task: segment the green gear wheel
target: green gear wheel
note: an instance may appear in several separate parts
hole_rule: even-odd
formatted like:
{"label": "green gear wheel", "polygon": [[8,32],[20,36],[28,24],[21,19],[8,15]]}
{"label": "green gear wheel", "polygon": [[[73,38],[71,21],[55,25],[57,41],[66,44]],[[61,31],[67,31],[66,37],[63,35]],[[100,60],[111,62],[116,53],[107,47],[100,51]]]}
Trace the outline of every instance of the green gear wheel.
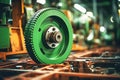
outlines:
{"label": "green gear wheel", "polygon": [[[61,63],[67,58],[70,53],[72,45],[73,40],[72,36],[73,30],[72,32],[72,27],[69,21],[66,16],[62,12],[57,9],[49,8],[44,8],[46,9],[42,9],[36,12],[31,19],[30,19],[25,28],[25,37],[26,47],[28,52],[30,56],[34,61],[38,63],[51,64],[56,64]],[[57,44],[57,46],[52,48],[53,47],[48,46],[49,42],[51,46],[52,42],[50,42],[49,41],[47,45],[47,41],[45,37],[47,32],[47,35],[49,31],[48,29],[52,27],[56,28],[58,32],[62,37],[62,38]],[[53,42],[56,44],[54,41]],[[52,34],[51,36],[53,36]]]}

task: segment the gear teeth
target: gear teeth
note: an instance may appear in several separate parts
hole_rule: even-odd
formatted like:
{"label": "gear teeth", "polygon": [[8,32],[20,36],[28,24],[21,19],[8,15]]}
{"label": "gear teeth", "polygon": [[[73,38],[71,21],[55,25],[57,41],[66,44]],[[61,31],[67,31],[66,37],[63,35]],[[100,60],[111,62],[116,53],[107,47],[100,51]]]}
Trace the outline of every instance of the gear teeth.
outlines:
{"label": "gear teeth", "polygon": [[[49,57],[48,57],[48,59],[46,57],[47,61],[45,61],[43,59],[39,57],[43,57],[38,55],[39,54],[39,51],[37,52],[36,49],[38,50],[39,49],[41,50],[40,54],[44,54],[44,53],[46,54],[49,53],[49,51],[51,52],[51,51],[53,51],[52,49],[50,49],[49,50],[46,48],[46,44],[44,48],[44,41],[42,39],[40,39],[42,42],[38,44],[37,44],[37,46],[40,46],[40,47],[38,47],[36,48],[35,44],[36,45],[36,43],[33,42],[33,41],[39,41],[34,39],[35,39],[33,35],[34,34],[37,35],[37,34],[35,34],[36,27],[37,23],[39,21],[39,19],[42,19],[40,18],[41,17],[41,14],[44,14],[44,11],[46,13],[45,11],[47,11],[47,10],[54,10],[54,11],[58,9],[53,9],[52,8],[50,9],[50,8],[45,8],[45,9],[42,9],[38,11],[31,18],[26,25],[24,34],[25,36],[24,37],[25,37],[25,43],[26,43],[26,47],[28,52],[30,56],[36,63],[45,63],[45,64],[50,64],[48,63],[49,62],[49,60],[51,60],[52,63],[54,64],[56,64],[56,63],[62,63],[60,62],[61,61],[61,59],[64,60],[64,58],[66,58],[67,55],[70,55],[68,53],[70,53],[70,50],[69,50],[71,47],[68,48],[65,48],[71,45],[68,45],[68,43],[70,43],[72,45],[72,35],[71,38],[68,38],[68,36],[67,36],[67,38],[65,39],[70,40],[71,42],[67,42],[67,41],[63,40],[64,41],[63,43],[61,43],[62,44],[62,46],[60,46],[60,48],[58,47],[56,50],[54,50],[55,53],[57,50],[62,53],[58,53],[59,55],[56,56],[56,54],[55,54],[55,57],[59,57],[60,56],[61,58],[62,54],[64,54],[64,51],[66,51],[65,53],[65,55],[64,55],[65,57],[63,58],[63,57],[57,61],[54,61],[52,62],[52,59],[49,59]],[[57,20],[55,17],[53,17],[53,20],[55,19],[56,20],[55,23],[53,25],[59,25],[60,24],[60,25],[63,25],[68,23],[68,21],[64,22],[62,20],[64,19],[62,17],[64,17],[61,13],[63,13],[61,11],[60,16],[57,16],[57,17],[60,17],[61,18],[60,20]],[[68,29],[68,26],[72,28],[69,24],[67,27],[65,26],[66,28],[63,28],[67,31],[69,32],[68,35],[71,33],[72,33],[71,31],[73,30],[66,30],[66,29]],[[44,21],[48,21],[50,25],[51,24],[50,21],[47,20],[50,20],[49,18]],[[42,28],[41,33],[45,31]],[[47,17],[50,17],[51,18],[51,15],[49,15]],[[66,42],[65,44],[66,44],[66,45],[63,45],[64,42]],[[47,56],[45,55],[45,57],[49,56],[48,54]],[[54,16],[54,12],[52,16]],[[42,43],[42,46],[40,46],[41,44]],[[46,17],[44,17],[44,20]],[[63,33],[66,33],[63,31]],[[66,51],[66,49],[69,49]],[[66,21],[67,19],[65,19]],[[48,28],[46,27],[46,29]],[[45,50],[47,50],[46,52]],[[63,50],[62,52],[61,50]],[[53,56],[53,55],[50,55]],[[57,12],[59,12],[57,11]],[[59,21],[57,22],[57,21]],[[62,27],[60,26],[60,27]],[[39,33],[37,32],[37,33]],[[43,34],[45,34],[43,33]],[[42,37],[44,37],[42,36]],[[61,49],[61,48],[63,48]],[[50,57],[50,58],[52,58]],[[49,12],[49,11],[48,11]],[[49,14],[49,13],[48,13]],[[56,15],[55,15],[56,16]],[[62,16],[61,16],[62,15]],[[54,22],[54,21],[53,21]],[[62,22],[63,22],[63,23]],[[42,24],[42,23],[41,23]],[[47,24],[47,23],[46,24]],[[41,27],[41,26],[40,26]],[[66,32],[67,33],[67,32]],[[67,35],[67,34],[66,35]],[[41,35],[40,36],[41,36]],[[36,37],[36,36],[35,36]],[[68,38],[68,39],[67,39]],[[67,45],[67,46],[66,46]],[[67,54],[66,54],[67,53]],[[59,61],[59,62],[58,62]]]}
{"label": "gear teeth", "polygon": [[33,32],[35,24],[41,13],[40,9],[39,11],[36,12],[34,16],[32,16],[32,17],[28,22],[25,28],[25,34],[24,32],[25,36],[25,39],[26,45],[28,52],[29,54],[30,52],[30,55],[33,59],[35,61],[38,63],[40,62],[35,58],[34,59],[34,55],[36,58],[37,56],[32,53],[35,53],[35,50],[33,46],[33,40],[32,42],[33,38]]}
{"label": "gear teeth", "polygon": [[26,45],[28,52],[32,58],[35,62],[40,63],[40,61],[38,61],[37,56],[34,54],[36,53],[33,45],[33,32],[35,24],[37,20],[41,14],[43,12],[49,8],[45,8],[47,9],[43,9],[36,12],[28,22],[25,28],[25,39]]}

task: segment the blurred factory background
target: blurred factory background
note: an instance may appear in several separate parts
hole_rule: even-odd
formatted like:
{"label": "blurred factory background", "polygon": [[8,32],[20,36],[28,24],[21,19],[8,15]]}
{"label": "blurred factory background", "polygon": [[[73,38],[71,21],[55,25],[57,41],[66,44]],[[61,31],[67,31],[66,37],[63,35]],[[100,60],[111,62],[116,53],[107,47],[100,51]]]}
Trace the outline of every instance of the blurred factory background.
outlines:
{"label": "blurred factory background", "polygon": [[[120,48],[119,50],[120,44],[120,0],[0,0],[0,76],[1,80],[4,79],[8,80],[7,79],[6,77],[12,77],[11,80],[17,80],[17,79],[16,75],[18,75],[20,75],[18,80],[31,80],[31,75],[34,80],[89,80],[100,80],[105,79],[103,80],[109,79],[113,80],[115,78],[116,80],[120,79],[120,69],[118,69],[120,66]],[[72,47],[71,54],[68,59],[64,64],[54,65],[45,65],[40,64],[38,65],[33,62],[29,61],[29,56],[26,49],[24,39],[24,30],[27,23],[31,17],[37,11],[44,8],[48,8],[49,7],[56,8],[63,12],[68,18],[72,26],[73,30],[73,42]],[[90,68],[86,67],[85,62],[87,66],[88,64],[87,60],[97,61],[94,66],[98,66],[99,65],[100,66],[94,69],[93,68],[92,63],[89,63]],[[98,75],[94,74],[86,75],[85,73],[90,73],[88,72],[100,73]],[[106,54],[109,53],[109,58],[101,57],[102,55]],[[39,69],[41,73],[37,73],[38,71],[33,72],[33,69]],[[45,74],[47,77],[35,78],[37,77]],[[102,65],[104,65],[105,67],[103,73],[102,71],[100,72],[103,68],[101,70]],[[107,69],[106,74],[108,73],[108,76],[106,75],[99,75],[104,74],[105,69]],[[53,76],[50,76],[46,75],[46,71]],[[27,75],[24,78],[26,79],[20,78],[21,75],[23,77],[23,75]],[[88,71],[86,70],[82,70],[84,67],[89,69]],[[55,73],[50,72],[51,70],[54,72],[58,70],[58,71],[59,72]],[[102,64],[102,60],[105,60],[106,64],[104,63]],[[84,74],[79,74],[80,70]],[[97,59],[98,55],[100,55],[99,60]],[[99,68],[99,71],[98,71],[94,72],[94,71]],[[24,67],[25,71],[20,69]],[[14,74],[12,75],[8,75],[8,73],[12,74]],[[109,76],[110,75],[111,75],[111,73],[115,75]],[[67,70],[69,66],[70,70]],[[89,79],[83,79],[87,77]],[[110,65],[110,62],[114,62],[112,63]],[[31,64],[26,64],[26,63],[30,63]],[[12,73],[16,72],[16,74]],[[83,60],[88,59],[85,61]],[[25,57],[25,59],[22,58]],[[70,66],[68,64],[69,62]],[[117,54],[112,54],[115,53]],[[27,66],[29,65],[30,67]],[[26,74],[23,73],[25,72]],[[62,73],[57,73],[60,72]],[[76,73],[71,73],[74,72]]]}

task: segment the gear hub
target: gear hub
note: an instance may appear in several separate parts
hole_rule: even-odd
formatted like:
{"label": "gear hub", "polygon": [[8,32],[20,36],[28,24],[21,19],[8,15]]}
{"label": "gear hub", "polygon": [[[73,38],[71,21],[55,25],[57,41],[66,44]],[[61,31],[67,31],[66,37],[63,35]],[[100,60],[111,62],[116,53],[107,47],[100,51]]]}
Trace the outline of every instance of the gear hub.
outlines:
{"label": "gear hub", "polygon": [[62,40],[62,35],[58,28],[56,27],[50,27],[46,32],[45,38],[46,40],[47,45],[51,48],[55,48],[59,45]]}

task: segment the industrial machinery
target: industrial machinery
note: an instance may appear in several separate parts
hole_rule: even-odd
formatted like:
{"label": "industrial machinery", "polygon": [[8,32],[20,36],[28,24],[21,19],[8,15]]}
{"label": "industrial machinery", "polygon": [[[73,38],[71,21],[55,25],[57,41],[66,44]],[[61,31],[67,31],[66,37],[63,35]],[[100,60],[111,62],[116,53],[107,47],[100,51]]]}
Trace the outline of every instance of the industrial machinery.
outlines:
{"label": "industrial machinery", "polygon": [[69,21],[65,15],[60,11],[56,9],[49,8],[45,8],[45,9],[40,10],[36,12],[34,16],[30,19],[25,29],[25,37],[26,45],[28,52],[35,62],[40,63],[55,64],[63,62],[68,56],[70,53],[72,45],[72,28]]}
{"label": "industrial machinery", "polygon": [[2,36],[2,38],[0,40],[0,59],[5,60],[6,60],[6,57],[10,55],[20,54],[27,53],[25,46],[24,39],[24,37],[22,27],[22,20],[24,13],[24,1],[22,0],[0,0],[0,9],[1,7],[0,12],[0,36]]}
{"label": "industrial machinery", "polygon": [[[6,18],[6,22],[2,22],[5,21],[6,16],[4,16],[6,12],[5,13],[4,7],[6,10],[6,2],[8,3],[12,3],[12,15],[14,15],[12,19],[12,25],[7,28],[7,30],[4,30],[4,36],[5,34],[5,39],[0,39],[0,46],[2,46],[4,48],[8,48],[8,50],[4,52],[3,53],[2,51],[0,56],[5,60],[7,55],[10,55],[22,53],[27,53],[26,50],[27,47],[28,52],[35,62],[39,63],[54,64],[61,63],[67,58],[70,53],[72,46],[72,36],[73,30],[72,32],[72,27],[69,21],[64,13],[57,9],[49,8],[45,8],[40,10],[36,12],[33,16],[28,22],[25,28],[24,34],[23,36],[22,24],[22,20],[24,13],[24,4],[23,0],[17,0],[19,1],[13,0],[7,0],[3,1],[3,0],[1,1],[1,5],[3,8],[0,15],[2,20],[1,26],[8,21],[7,20]],[[25,49],[24,37],[25,36],[26,47]],[[3,34],[2,32],[3,30],[1,30],[0,33]],[[5,47],[2,45],[3,43],[5,46]],[[6,45],[5,42],[2,41],[6,41]],[[0,27],[0,28],[1,29],[3,27]],[[4,28],[6,29],[5,26]],[[5,33],[6,31],[7,33]],[[3,5],[5,6],[2,6]]]}
{"label": "industrial machinery", "polygon": [[[105,47],[99,47],[95,45],[97,45],[96,43],[93,47],[95,48],[91,48],[91,42],[90,45],[90,49],[89,47],[87,51],[87,47],[83,48],[81,47],[83,46],[78,46],[79,44],[75,45],[71,42],[73,42],[77,43],[77,37],[75,37],[75,41],[73,41],[73,34],[72,27],[70,23],[70,22],[66,16],[67,15],[69,14],[67,10],[62,10],[54,8],[44,8],[39,10],[31,17],[26,26],[23,26],[23,22],[27,23],[22,20],[26,15],[27,9],[25,12],[25,8],[26,6],[28,10],[28,14],[31,11],[30,17],[33,13],[31,8],[34,7],[30,4],[28,5],[24,4],[24,0],[0,0],[0,37],[2,36],[3,39],[0,38],[0,80],[120,80],[120,48],[118,47],[113,46]],[[8,11],[11,11],[12,9],[12,19],[11,17],[12,23],[9,25],[7,22],[8,15]],[[84,40],[84,34],[83,36],[84,31],[80,31],[81,33],[79,40]],[[68,1],[62,0],[58,0],[64,3]],[[87,21],[86,26],[88,26],[88,22]],[[22,54],[24,53],[30,53],[28,54]],[[48,2],[52,0],[47,0]],[[30,0],[26,0],[26,1],[30,1],[31,2]],[[86,1],[88,0],[83,0]],[[22,28],[25,27],[24,29]]]}

